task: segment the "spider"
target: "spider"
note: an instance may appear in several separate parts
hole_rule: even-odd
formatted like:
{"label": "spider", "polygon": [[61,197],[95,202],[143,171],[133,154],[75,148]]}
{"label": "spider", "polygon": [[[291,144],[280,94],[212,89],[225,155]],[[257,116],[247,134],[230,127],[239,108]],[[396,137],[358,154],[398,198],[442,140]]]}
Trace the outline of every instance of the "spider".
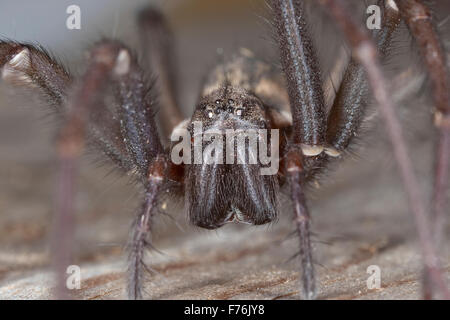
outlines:
{"label": "spider", "polygon": [[[276,220],[279,212],[279,194],[282,187],[287,190],[293,203],[295,231],[298,237],[301,272],[301,285],[304,299],[316,298],[316,284],[310,237],[310,216],[305,198],[305,186],[347,149],[358,131],[368,104],[371,89],[385,119],[416,221],[424,255],[425,283],[430,295],[433,287],[438,285],[443,295],[448,295],[438,263],[435,241],[431,237],[431,230],[439,231],[425,216],[403,140],[379,66],[379,60],[389,56],[393,35],[403,19],[416,40],[428,68],[436,106],[436,127],[441,131],[438,146],[434,203],[435,220],[442,216],[446,185],[450,120],[449,87],[443,50],[433,26],[429,8],[419,0],[396,0],[378,1],[383,13],[381,30],[372,30],[371,35],[347,14],[343,0],[323,0],[317,1],[333,18],[348,40],[354,53],[345,71],[330,110],[326,110],[317,55],[306,24],[304,1],[272,0],[270,4],[280,55],[282,73],[259,61],[252,52],[244,49],[232,58],[213,69],[207,77],[191,118],[183,121],[175,98],[171,38],[169,27],[162,13],[152,8],[141,11],[138,17],[142,40],[148,60],[145,66],[157,77],[161,90],[157,100],[150,93],[152,87],[132,50],[116,40],[101,40],[90,49],[87,69],[80,78],[74,79],[61,64],[40,47],[11,41],[0,41],[0,64],[2,80],[17,86],[31,87],[41,92],[65,121],[59,133],[57,146],[60,162],[54,240],[54,256],[59,295],[64,296],[64,271],[70,260],[70,245],[73,209],[73,192],[78,160],[86,144],[104,154],[120,169],[136,177],[146,192],[131,231],[129,245],[128,296],[133,299],[142,299],[143,274],[146,268],[143,259],[146,248],[151,247],[152,222],[159,213],[159,205],[168,193],[177,197],[184,197],[187,214],[194,225],[209,229],[215,229],[232,222],[260,225]],[[180,131],[189,135],[189,142],[196,139],[195,124],[200,122],[205,129],[225,130],[254,129],[280,133],[270,135],[271,156],[275,150],[279,155],[275,160],[277,170],[271,174],[261,174],[260,169],[264,167],[261,161],[237,163],[176,162],[173,157],[178,140],[165,147],[158,131],[155,115],[158,104],[164,132],[180,138]],[[240,160],[242,150],[233,146],[231,160]],[[203,153],[209,144],[200,144]],[[248,149],[249,155],[257,151]]]}

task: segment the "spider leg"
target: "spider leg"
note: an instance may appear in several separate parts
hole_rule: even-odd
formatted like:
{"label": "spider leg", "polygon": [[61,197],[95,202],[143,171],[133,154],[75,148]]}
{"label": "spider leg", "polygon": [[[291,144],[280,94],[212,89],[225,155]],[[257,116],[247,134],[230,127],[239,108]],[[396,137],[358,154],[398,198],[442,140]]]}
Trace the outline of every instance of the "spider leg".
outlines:
{"label": "spider leg", "polygon": [[299,241],[300,250],[299,254],[302,270],[302,289],[305,299],[314,299],[316,296],[315,273],[313,262],[311,241],[310,238],[310,217],[304,194],[304,175],[302,153],[300,149],[291,148],[286,155],[286,169],[288,180],[291,190],[291,196],[293,203],[295,216],[294,221]]}
{"label": "spider leg", "polygon": [[293,122],[293,142],[302,146],[303,153],[307,156],[315,156],[323,151],[325,140],[325,131],[326,127],[324,97],[322,89],[322,81],[314,47],[308,31],[302,1],[282,0],[273,0],[272,5],[274,12],[274,23],[277,30],[282,67],[287,80],[287,84]]}
{"label": "spider leg", "polygon": [[409,203],[418,232],[426,270],[430,277],[439,288],[446,299],[450,297],[437,257],[437,253],[431,232],[431,226],[426,213],[420,190],[403,136],[400,124],[394,110],[394,106],[386,87],[386,82],[382,73],[378,57],[376,48],[365,31],[348,13],[343,0],[319,0],[319,2],[334,19],[347,38],[353,49],[355,56],[364,68],[371,88],[378,103],[380,112],[385,122],[390,139],[393,146],[393,150],[408,197]]}
{"label": "spider leg", "polygon": [[145,270],[144,255],[146,250],[151,244],[150,233],[151,235],[152,220],[154,216],[157,203],[157,198],[163,184],[167,172],[166,170],[169,163],[164,156],[160,155],[152,161],[149,168],[147,178],[148,184],[143,205],[136,219],[132,229],[131,238],[129,245],[129,257],[130,263],[128,269],[128,297],[131,299],[142,299],[142,290],[143,274]]}
{"label": "spider leg", "polygon": [[[68,112],[70,120],[59,138],[60,169],[56,213],[54,217],[52,240],[53,255],[53,262],[58,278],[57,296],[66,298],[66,292],[64,286],[64,279],[65,269],[70,261],[72,226],[73,228],[72,203],[73,180],[76,170],[76,158],[82,146],[81,139],[83,132],[78,131],[80,125],[83,129],[85,102],[93,103],[91,96],[102,94],[96,92],[97,86],[102,84],[102,80],[97,78],[107,73],[101,63],[93,66],[83,79],[86,85],[77,87],[78,97],[75,92],[69,105],[68,92],[73,81],[69,73],[53,58],[43,49],[32,45],[19,43],[11,41],[2,41],[0,45],[0,65],[1,79],[19,88],[23,87],[36,90],[41,93],[55,110],[60,118],[65,118]],[[92,141],[104,149],[112,143],[105,138],[102,140],[96,139]],[[70,111],[77,103],[81,105],[81,113]],[[110,155],[115,154],[121,158],[125,158],[114,148],[110,148]],[[91,95],[84,96],[85,92],[80,90],[91,91]]]}
{"label": "spider leg", "polygon": [[[0,41],[0,74],[1,80],[12,85],[17,88],[24,88],[37,90],[45,99],[48,104],[52,107],[59,119],[64,119],[67,113],[67,105],[68,93],[73,82],[72,76],[60,63],[41,47],[28,44],[19,43],[11,41]],[[93,124],[89,131],[89,145],[99,150],[105,154],[117,165],[127,171],[131,170],[131,166],[127,152],[121,136],[119,123],[111,112],[103,105],[97,107],[91,111],[90,119]],[[102,104],[102,100],[97,103]]]}
{"label": "spider leg", "polygon": [[[338,156],[342,151],[346,149],[357,132],[359,128],[368,103],[368,97],[370,92],[366,77],[364,68],[355,57],[352,57],[346,69],[340,86],[334,101],[328,118],[327,133],[327,142],[332,148],[329,153]],[[400,17],[398,11],[389,6],[384,6],[384,0],[380,0],[378,4],[382,9],[384,7],[382,20],[383,24],[380,30],[374,29],[373,34],[374,41],[376,44],[381,58],[386,57],[391,46],[392,35],[397,28],[400,22]]]}
{"label": "spider leg", "polygon": [[[403,18],[416,42],[425,63],[432,84],[433,96],[435,107],[435,124],[439,134],[437,143],[433,197],[432,219],[435,238],[438,245],[439,245],[444,234],[444,224],[446,209],[446,193],[448,186],[450,162],[450,75],[449,77],[445,52],[434,26],[430,10],[421,0],[397,0],[396,2],[399,8]],[[429,281],[426,278],[425,285],[426,296],[431,297],[431,290]]]}
{"label": "spider leg", "polygon": [[63,298],[67,296],[65,285],[65,270],[70,263],[72,250],[71,244],[73,237],[73,216],[74,212],[73,197],[75,179],[78,169],[78,160],[84,148],[84,143],[89,112],[96,107],[96,102],[103,96],[111,74],[114,70],[119,52],[119,46],[108,42],[102,42],[94,47],[90,53],[90,60],[87,70],[75,86],[74,90],[67,103],[68,113],[65,124],[59,133],[58,140],[59,172],[54,236],[54,255],[57,280],[57,296]]}
{"label": "spider leg", "polygon": [[53,58],[44,50],[29,44],[23,44],[11,41],[0,41],[0,65],[1,79],[18,87],[37,88],[43,93],[51,105],[58,109],[62,107],[66,100],[67,96],[66,92],[71,82],[70,74]]}
{"label": "spider leg", "polygon": [[[142,178],[146,191],[142,212],[138,216],[138,223],[135,224],[130,244],[129,293],[130,298],[141,298],[142,259],[150,229],[152,213],[165,172],[160,167],[166,163],[161,159],[164,150],[159,139],[154,118],[153,105],[146,100],[147,91],[141,70],[128,49],[119,43],[111,41],[105,41],[95,46],[91,53],[91,60],[87,70],[69,103],[70,111],[66,124],[62,130],[59,141],[59,150],[61,166],[60,185],[60,200],[58,208],[61,230],[67,227],[73,213],[72,195],[73,181],[76,171],[76,161],[81,153],[89,112],[96,107],[98,100],[102,98],[108,85],[112,85],[119,102],[118,112],[120,121],[120,129],[123,137],[127,142],[126,147],[134,168]],[[66,235],[58,234],[58,240],[64,239]]]}
{"label": "spider leg", "polygon": [[154,101],[147,100],[148,86],[146,86],[144,76],[136,58],[130,52],[127,48],[122,47],[117,57],[117,63],[114,70],[113,87],[116,96],[119,103],[118,110],[119,120],[122,136],[127,142],[125,145],[134,167],[144,185],[147,185],[147,175],[150,164],[150,160],[163,152],[163,147],[161,143],[154,118],[155,114],[155,108]]}
{"label": "spider leg", "polygon": [[305,157],[311,157],[319,155],[324,151],[326,126],[324,97],[322,89],[322,81],[314,47],[307,28],[303,2],[288,0],[271,1],[274,12],[274,23],[277,30],[281,61],[284,73],[287,79],[287,83],[289,98],[293,120],[291,141],[289,149],[286,154],[286,174],[291,187],[291,197],[294,207],[294,219],[300,246],[300,258],[302,273],[302,289],[305,299],[314,299],[316,295],[315,278],[310,237],[310,219],[304,195],[303,186],[305,181],[304,170]]}
{"label": "spider leg", "polygon": [[[73,235],[73,196],[78,160],[84,148],[85,140],[102,150],[123,169],[137,172],[148,191],[146,199],[147,209],[154,201],[147,201],[148,197],[155,198],[154,190],[160,183],[154,183],[152,161],[162,154],[163,150],[156,128],[154,117],[153,105],[146,100],[147,88],[136,60],[124,46],[117,42],[103,41],[95,46],[90,52],[90,60],[85,74],[75,83],[71,93],[67,96],[66,92],[71,81],[70,76],[46,53],[32,46],[2,42],[0,46],[2,79],[17,85],[39,88],[48,98],[49,102],[59,110],[65,109],[65,124],[58,135],[59,177],[53,240],[53,258],[57,276],[57,296],[63,298],[67,297],[65,284],[65,270],[71,259],[71,242]],[[113,87],[114,94],[119,103],[118,109],[113,112],[105,106],[104,97],[108,87]],[[132,250],[133,254],[142,255],[141,250]],[[134,277],[141,272],[133,270]],[[135,284],[139,281],[129,280]],[[147,225],[151,222],[145,219]],[[118,118],[113,113],[118,113]]]}
{"label": "spider leg", "polygon": [[156,76],[159,92],[159,99],[162,106],[164,106],[160,111],[159,120],[161,121],[164,134],[168,137],[171,133],[174,127],[183,120],[183,116],[179,108],[176,97],[175,69],[176,71],[173,46],[173,38],[167,22],[162,13],[155,9],[151,8],[147,8],[139,13],[138,20],[138,25],[140,29],[140,38],[144,46],[145,62],[147,68]]}
{"label": "spider leg", "polygon": [[146,100],[147,90],[145,84],[144,77],[135,57],[125,48],[121,48],[117,56],[117,62],[113,72],[114,86],[119,102],[119,116],[122,135],[127,141],[126,146],[134,167],[138,172],[145,187],[145,193],[143,204],[132,228],[130,240],[128,246],[130,263],[128,269],[128,297],[132,299],[142,299],[142,291],[143,273],[145,269],[144,260],[145,251],[151,244],[151,234],[152,220],[155,213],[158,197],[165,181],[170,163],[164,155],[164,150],[160,140],[155,121],[154,104]]}

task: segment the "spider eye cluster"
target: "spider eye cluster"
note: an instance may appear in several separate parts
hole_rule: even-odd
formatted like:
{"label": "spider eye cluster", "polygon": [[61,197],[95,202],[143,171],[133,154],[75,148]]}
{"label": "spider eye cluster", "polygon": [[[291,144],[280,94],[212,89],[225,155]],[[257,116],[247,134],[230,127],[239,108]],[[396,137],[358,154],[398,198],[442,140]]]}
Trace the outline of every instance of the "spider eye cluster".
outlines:
{"label": "spider eye cluster", "polygon": [[209,105],[205,107],[205,113],[208,118],[213,118],[215,114],[219,114],[223,112],[227,112],[227,113],[236,115],[237,116],[242,116],[243,114],[244,109],[242,105],[238,103],[234,100],[230,98],[225,100],[219,99],[215,100],[213,105]]}

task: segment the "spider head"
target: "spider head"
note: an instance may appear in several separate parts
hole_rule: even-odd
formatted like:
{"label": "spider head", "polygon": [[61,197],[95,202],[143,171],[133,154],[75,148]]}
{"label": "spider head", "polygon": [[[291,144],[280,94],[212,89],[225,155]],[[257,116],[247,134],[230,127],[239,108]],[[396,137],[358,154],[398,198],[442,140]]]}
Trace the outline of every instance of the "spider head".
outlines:
{"label": "spider head", "polygon": [[200,142],[200,157],[191,164],[187,165],[186,190],[187,207],[190,219],[193,224],[204,228],[215,229],[227,223],[234,222],[258,225],[267,223],[276,218],[277,210],[277,194],[278,184],[276,171],[268,175],[260,173],[262,167],[258,154],[261,132],[267,132],[269,128],[268,122],[265,117],[265,107],[258,98],[242,89],[233,87],[223,87],[202,98],[195,111],[188,127],[195,144]]}
{"label": "spider head", "polygon": [[203,128],[208,129],[214,128],[219,129],[237,129],[256,128],[267,129],[265,113],[265,109],[262,103],[257,97],[243,89],[238,87],[224,86],[201,98],[192,117],[192,121],[198,121],[202,122]]}

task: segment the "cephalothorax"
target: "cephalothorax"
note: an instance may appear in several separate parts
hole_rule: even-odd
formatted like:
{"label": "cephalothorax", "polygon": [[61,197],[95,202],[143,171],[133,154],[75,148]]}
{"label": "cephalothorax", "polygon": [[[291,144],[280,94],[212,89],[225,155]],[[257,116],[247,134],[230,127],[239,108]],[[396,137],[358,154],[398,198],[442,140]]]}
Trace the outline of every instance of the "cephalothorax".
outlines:
{"label": "cephalothorax", "polygon": [[[146,247],[150,246],[152,219],[159,213],[158,205],[169,189],[172,195],[185,198],[185,209],[192,223],[203,228],[214,229],[232,221],[258,225],[274,221],[279,213],[278,196],[281,186],[286,186],[293,203],[295,228],[299,240],[302,275],[302,291],[305,298],[314,298],[316,294],[310,238],[310,220],[304,196],[304,185],[346,149],[359,129],[372,88],[385,116],[408,192],[412,197],[412,208],[416,215],[424,252],[426,273],[433,284],[443,284],[430,235],[431,229],[423,218],[423,211],[414,188],[415,184],[395,117],[388,108],[390,103],[376,57],[383,59],[389,55],[393,34],[403,18],[417,40],[432,76],[437,113],[436,124],[441,130],[441,147],[449,146],[450,134],[449,80],[445,65],[445,55],[432,25],[429,9],[418,0],[377,1],[383,12],[382,29],[372,31],[372,39],[346,13],[341,0],[323,0],[317,1],[330,12],[347,37],[354,51],[330,108],[325,103],[317,55],[308,31],[303,0],[272,0],[271,5],[283,72],[278,72],[255,58],[255,54],[243,48],[231,60],[216,67],[207,77],[192,117],[183,121],[177,105],[173,82],[174,68],[171,56],[171,37],[163,16],[152,8],[141,12],[138,19],[146,56],[145,67],[157,76],[160,87],[159,103],[162,126],[165,132],[175,137],[168,148],[162,145],[154,117],[156,102],[148,96],[149,86],[134,54],[119,41],[103,40],[90,49],[89,63],[83,76],[74,80],[64,68],[42,49],[31,45],[7,41],[0,42],[0,68],[2,80],[20,86],[26,86],[38,89],[65,119],[58,141],[60,172],[57,206],[54,254],[61,295],[64,271],[69,262],[73,182],[77,169],[77,161],[83,150],[84,143],[100,151],[125,172],[134,174],[146,192],[133,227],[129,244],[129,261],[128,291],[130,298],[142,298],[143,257]],[[173,155],[181,156],[178,149],[174,152],[182,131],[196,144],[196,124],[201,124],[201,133],[224,134],[231,132],[237,140],[246,132],[256,132],[256,140],[271,143],[251,148],[251,138],[245,137],[243,145],[221,145],[208,155],[208,146],[216,142],[218,136],[199,147],[202,162],[195,162],[195,148],[182,154],[188,161],[175,161]],[[444,148],[438,156],[438,173],[435,194],[435,215],[443,213],[443,197],[446,186],[448,150]],[[269,162],[257,157],[270,154]],[[261,172],[268,165],[270,170]]]}

